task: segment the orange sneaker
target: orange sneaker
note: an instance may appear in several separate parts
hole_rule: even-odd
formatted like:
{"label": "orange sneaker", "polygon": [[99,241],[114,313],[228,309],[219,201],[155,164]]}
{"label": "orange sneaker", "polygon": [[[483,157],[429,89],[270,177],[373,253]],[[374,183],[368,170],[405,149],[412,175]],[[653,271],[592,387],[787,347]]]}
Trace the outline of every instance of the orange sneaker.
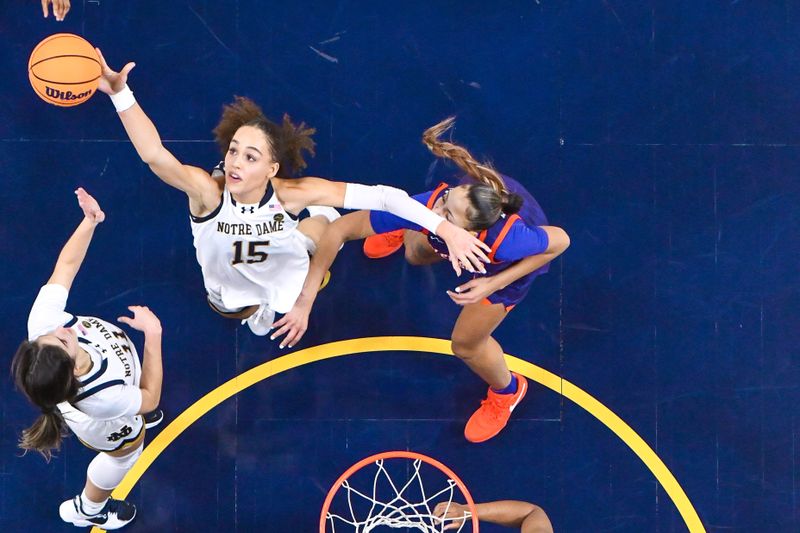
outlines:
{"label": "orange sneaker", "polygon": [[513,394],[498,394],[490,388],[486,399],[481,402],[481,406],[470,418],[466,425],[464,433],[467,440],[474,443],[484,442],[497,435],[507,424],[512,412],[524,397],[527,391],[527,380],[522,376],[516,373],[511,373],[517,378],[517,391]]}
{"label": "orange sneaker", "polygon": [[386,257],[392,254],[401,248],[403,244],[404,230],[400,229],[385,233],[373,235],[365,239],[363,246],[364,254],[368,257],[374,259]]}

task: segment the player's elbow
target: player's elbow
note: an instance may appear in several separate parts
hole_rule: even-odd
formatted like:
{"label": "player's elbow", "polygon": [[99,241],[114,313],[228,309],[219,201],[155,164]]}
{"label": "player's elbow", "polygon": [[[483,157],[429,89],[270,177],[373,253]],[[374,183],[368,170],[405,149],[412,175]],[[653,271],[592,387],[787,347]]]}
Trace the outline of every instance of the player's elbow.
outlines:
{"label": "player's elbow", "polygon": [[561,235],[561,240],[560,238],[562,249],[561,248],[562,253],[564,251],[570,246],[571,242],[569,235],[566,231],[561,228],[558,228],[559,231]]}
{"label": "player's elbow", "polygon": [[525,517],[521,525],[521,530],[525,533],[553,533],[553,528],[548,516],[542,508],[530,503],[531,509]]}
{"label": "player's elbow", "polygon": [[146,164],[155,172],[160,160],[160,155],[164,147],[160,142],[154,142],[146,145],[139,149],[138,153],[142,162]]}
{"label": "player's elbow", "polygon": [[160,391],[151,391],[142,387],[141,391],[142,397],[142,401],[140,409],[140,414],[149,413],[157,408],[160,402]]}
{"label": "player's elbow", "polygon": [[549,241],[549,251],[557,255],[559,255],[565,251],[570,245],[570,238],[566,231],[559,227],[551,226],[547,230]]}

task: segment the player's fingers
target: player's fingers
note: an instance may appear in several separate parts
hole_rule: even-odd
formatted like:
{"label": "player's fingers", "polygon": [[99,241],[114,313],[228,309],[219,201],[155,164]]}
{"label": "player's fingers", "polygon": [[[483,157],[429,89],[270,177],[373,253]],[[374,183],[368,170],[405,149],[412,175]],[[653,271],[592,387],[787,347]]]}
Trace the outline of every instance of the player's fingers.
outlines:
{"label": "player's fingers", "polygon": [[[484,250],[479,246],[474,246],[472,250],[473,253],[484,262],[488,263],[490,260]],[[480,241],[478,241],[478,243],[483,244],[485,244]]]}
{"label": "player's fingers", "polygon": [[465,255],[462,254],[458,259],[459,262],[461,267],[471,273],[472,273],[474,272],[474,268]]}
{"label": "player's fingers", "polygon": [[102,69],[104,74],[109,74],[107,73],[112,72],[103,55],[100,49],[96,47],[95,50],[96,51],[101,65],[101,69]]}
{"label": "player's fingers", "polygon": [[484,251],[489,252],[491,251],[491,247],[490,247],[483,241],[482,241],[476,237],[473,236],[473,241],[472,239],[473,246]]}
{"label": "player's fingers", "polygon": [[298,324],[291,333],[291,338],[288,338],[286,343],[289,347],[293,347],[302,337],[306,331],[306,327],[302,325]]}
{"label": "player's fingers", "polygon": [[462,306],[478,302],[480,298],[469,293],[463,294],[459,294],[452,292],[448,293],[455,304],[462,305]]}
{"label": "player's fingers", "polygon": [[293,338],[293,337],[295,333],[295,326],[286,326],[287,330],[286,332],[286,336],[280,341],[279,348],[282,349],[288,345],[289,343],[289,339]]}
{"label": "player's fingers", "polygon": [[270,336],[270,340],[274,340],[279,337],[283,335],[288,331],[289,331],[290,327],[288,324],[285,324],[281,327]]}
{"label": "player's fingers", "polygon": [[457,258],[453,256],[452,255],[450,259],[452,267],[458,276],[460,276],[462,272],[461,269],[459,262]]}
{"label": "player's fingers", "polygon": [[448,296],[450,297],[452,301],[458,305],[463,305],[458,297],[461,296],[451,291],[446,291]]}
{"label": "player's fingers", "polygon": [[122,323],[130,325],[132,320],[130,317],[122,316],[121,316],[117,318],[117,321]]}
{"label": "player's fingers", "polygon": [[306,331],[305,327],[298,326],[294,331],[292,331],[290,336],[287,336],[286,344],[290,348],[294,347],[301,339]]}
{"label": "player's fingers", "polygon": [[477,285],[477,279],[473,279],[455,288],[455,292],[458,293],[464,293],[472,289]]}
{"label": "player's fingers", "polygon": [[120,72],[120,75],[125,79],[126,79],[130,72],[136,65],[134,62],[128,62],[123,68]]}
{"label": "player's fingers", "polygon": [[478,272],[485,273],[484,263],[473,253],[468,253],[466,256],[468,261],[470,265],[474,270]]}
{"label": "player's fingers", "polygon": [[44,18],[47,18],[48,16],[48,6],[49,0],[42,0],[41,3],[43,11]]}

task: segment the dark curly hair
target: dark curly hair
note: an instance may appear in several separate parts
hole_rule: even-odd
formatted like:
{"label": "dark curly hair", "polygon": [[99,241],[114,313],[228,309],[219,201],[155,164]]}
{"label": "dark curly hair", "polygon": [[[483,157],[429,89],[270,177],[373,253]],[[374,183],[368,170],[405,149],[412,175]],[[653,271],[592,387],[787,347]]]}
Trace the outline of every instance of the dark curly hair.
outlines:
{"label": "dark curly hair", "polygon": [[282,123],[278,124],[268,119],[258,105],[249,98],[236,96],[232,103],[224,105],[221,119],[213,131],[217,143],[224,156],[236,131],[243,126],[251,126],[260,129],[265,135],[270,149],[276,161],[280,164],[279,175],[286,177],[295,176],[307,166],[303,153],[315,156],[315,143],[311,136],[317,131],[302,122],[298,125],[294,124],[288,114],[284,114]]}

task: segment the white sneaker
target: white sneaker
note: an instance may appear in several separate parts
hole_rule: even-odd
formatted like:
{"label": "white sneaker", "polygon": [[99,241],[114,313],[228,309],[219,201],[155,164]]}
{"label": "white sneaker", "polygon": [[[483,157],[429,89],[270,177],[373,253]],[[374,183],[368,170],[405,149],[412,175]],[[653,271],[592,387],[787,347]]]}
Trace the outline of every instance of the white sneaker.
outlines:
{"label": "white sneaker", "polygon": [[98,513],[93,515],[88,515],[82,512],[80,496],[75,496],[73,499],[65,501],[60,505],[59,512],[61,519],[78,527],[97,526],[106,530],[113,530],[121,528],[127,525],[135,518],[136,512],[136,506],[123,500],[118,500],[109,498],[102,510]]}
{"label": "white sneaker", "polygon": [[264,336],[268,334],[274,321],[275,316],[275,312],[269,308],[267,304],[262,303],[256,311],[251,316],[246,319],[242,320],[242,324],[246,323],[253,333],[258,336]]}

